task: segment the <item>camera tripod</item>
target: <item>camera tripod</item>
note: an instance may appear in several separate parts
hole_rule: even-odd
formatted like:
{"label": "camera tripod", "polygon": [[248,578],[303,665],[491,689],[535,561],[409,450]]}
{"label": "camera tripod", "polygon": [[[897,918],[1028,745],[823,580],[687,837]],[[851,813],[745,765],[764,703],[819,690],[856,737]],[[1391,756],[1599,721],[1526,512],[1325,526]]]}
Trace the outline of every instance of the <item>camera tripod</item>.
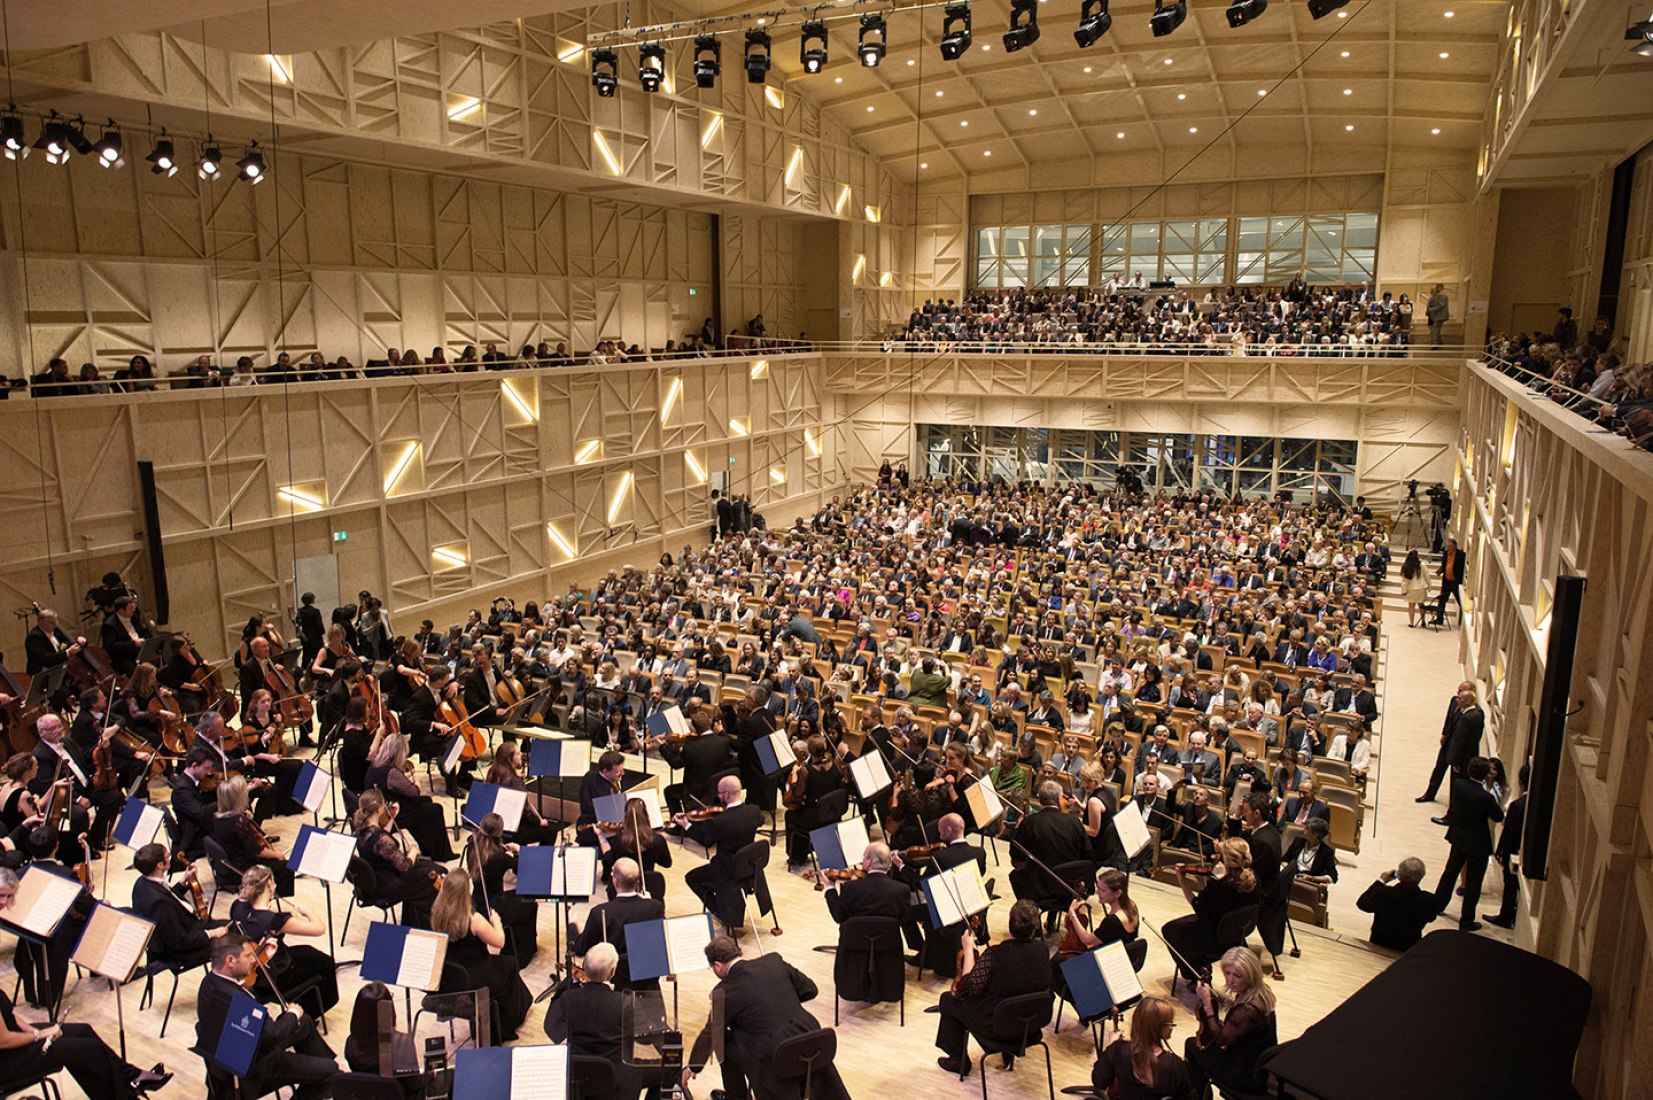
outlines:
{"label": "camera tripod", "polygon": [[1398,539],[1405,530],[1405,538],[1403,545],[1409,549],[1427,547],[1428,528],[1423,518],[1418,500],[1414,492],[1404,500],[1396,517],[1393,528],[1393,534]]}

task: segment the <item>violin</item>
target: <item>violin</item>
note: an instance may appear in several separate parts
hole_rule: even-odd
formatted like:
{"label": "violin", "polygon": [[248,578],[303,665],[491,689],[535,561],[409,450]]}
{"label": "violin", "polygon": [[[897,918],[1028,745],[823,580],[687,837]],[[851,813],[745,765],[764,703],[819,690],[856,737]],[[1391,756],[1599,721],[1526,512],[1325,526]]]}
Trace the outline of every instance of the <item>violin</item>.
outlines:
{"label": "violin", "polygon": [[92,856],[87,835],[83,832],[78,838],[84,858],[82,862],[76,864],[74,868],[75,877],[86,890],[91,888],[91,870]]}
{"label": "violin", "polygon": [[857,880],[865,878],[867,874],[864,868],[858,866],[844,869],[823,869],[817,878],[816,887],[818,891],[824,890],[826,882],[838,883]]}
{"label": "violin", "polygon": [[200,921],[207,921],[210,917],[210,911],[207,906],[202,888],[197,878],[191,876],[187,881],[188,886],[196,916]]}
{"label": "violin", "polygon": [[1195,864],[1179,863],[1174,866],[1175,871],[1181,874],[1202,875],[1210,875],[1214,873],[1215,865],[1211,864]]}
{"label": "violin", "polygon": [[[276,955],[279,945],[274,939],[264,941],[259,945],[254,965],[241,980],[244,987],[249,990],[253,989],[261,972],[265,971]],[[199,910],[199,886],[192,883],[197,897],[197,905]]]}
{"label": "violin", "polygon": [[904,863],[924,862],[933,858],[936,853],[948,846],[944,841],[935,843],[915,845],[903,850],[899,853]]}
{"label": "violin", "polygon": [[101,737],[92,751],[94,771],[91,781],[92,788],[96,790],[109,790],[115,788],[119,781],[113,762],[113,756],[110,735],[106,733]]}
{"label": "violin", "polygon": [[[966,948],[961,944],[956,960],[956,975],[951,985],[951,992],[957,997],[966,975],[965,966]],[[983,931],[981,922],[982,914],[979,913],[966,918],[967,929],[975,936],[981,936]],[[985,946],[978,944],[978,950]]]}
{"label": "violin", "polygon": [[698,810],[688,811],[682,815],[687,820],[691,822],[701,822],[709,820],[713,817],[724,812],[725,807],[721,805],[713,805]]}
{"label": "violin", "polygon": [[577,826],[577,830],[595,830],[612,835],[620,834],[624,827],[624,822],[603,822],[599,821],[581,824]]}
{"label": "violin", "polygon": [[221,671],[217,666],[203,661],[194,652],[192,642],[186,634],[180,634],[178,652],[193,669],[186,682],[203,696],[203,709],[216,709],[226,721],[233,717],[238,708],[235,696],[224,688]]}
{"label": "violin", "polygon": [[[1066,929],[1057,949],[1057,959],[1071,958],[1090,950],[1081,938],[1076,927],[1069,925]],[[1089,914],[1089,902],[1081,902],[1081,908],[1087,919],[1083,922],[1085,929],[1089,930],[1088,918]]]}

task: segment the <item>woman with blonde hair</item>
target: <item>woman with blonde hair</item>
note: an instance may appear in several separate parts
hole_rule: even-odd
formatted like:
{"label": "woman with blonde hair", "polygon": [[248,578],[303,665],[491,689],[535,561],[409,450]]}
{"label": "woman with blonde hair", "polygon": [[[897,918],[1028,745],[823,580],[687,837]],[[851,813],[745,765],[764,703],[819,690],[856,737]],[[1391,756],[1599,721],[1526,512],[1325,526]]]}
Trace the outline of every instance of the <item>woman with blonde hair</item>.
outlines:
{"label": "woman with blonde hair", "polygon": [[1198,872],[1184,863],[1176,866],[1177,881],[1194,913],[1168,922],[1163,929],[1163,936],[1183,977],[1192,982],[1197,976],[1193,968],[1220,956],[1227,946],[1223,941],[1222,928],[1225,918],[1248,907],[1254,910],[1261,902],[1248,843],[1239,837],[1219,841],[1214,850],[1209,882],[1196,896],[1189,879]]}
{"label": "woman with blonde hair", "polygon": [[379,790],[388,802],[397,805],[397,822],[418,844],[421,851],[438,862],[447,862],[456,858],[449,841],[444,812],[440,804],[421,792],[411,776],[406,741],[400,733],[382,734],[370,757],[365,780],[366,788]]}
{"label": "woman with blonde hair", "polygon": [[[1116,1095],[1119,1100],[1193,1100],[1200,1094],[1191,1081],[1187,1064],[1169,1049],[1169,1041],[1176,1024],[1175,1006],[1171,1000],[1147,995],[1135,1006],[1128,1040],[1120,1031],[1112,1029],[1092,1070],[1092,1083],[1098,1095]],[[1117,1093],[1107,1091],[1116,1086]]]}
{"label": "woman with blonde hair", "polygon": [[212,833],[213,839],[223,847],[227,864],[246,872],[256,865],[265,866],[273,875],[279,897],[292,897],[294,888],[294,873],[287,863],[286,855],[272,847],[255,821],[249,807],[250,802],[246,778],[233,773],[220,781],[216,793],[217,808]]}
{"label": "woman with blonde hair", "polygon": [[1260,1057],[1278,1042],[1274,996],[1265,981],[1261,962],[1250,949],[1240,945],[1225,952],[1218,963],[1227,989],[1227,1009],[1222,1011],[1210,986],[1202,982],[1197,986],[1199,1031],[1186,1042],[1184,1052],[1195,1091],[1209,1097],[1214,1086],[1227,1095],[1261,1095],[1267,1090],[1266,1075],[1259,1071]]}
{"label": "woman with blonde hair", "polygon": [[285,910],[275,909],[275,879],[266,866],[253,866],[244,874],[237,896],[230,909],[230,927],[258,943],[273,939],[276,952],[260,969],[252,992],[262,1001],[288,1000],[315,1009],[319,1019],[339,1001],[335,964],[329,955],[308,945],[287,945],[285,936],[323,936],[328,931],[324,916],[314,915],[294,899]]}
{"label": "woman with blonde hair", "polygon": [[[461,869],[446,874],[430,913],[430,930],[449,936],[446,965],[456,965],[467,971],[468,977],[461,989],[469,990],[487,987],[495,1010],[496,1040],[502,1043],[515,1040],[533,1000],[521,977],[519,964],[513,954],[492,954],[506,947],[504,928],[497,913],[484,916],[473,909],[471,876]],[[461,990],[443,988],[441,992],[457,992]]]}

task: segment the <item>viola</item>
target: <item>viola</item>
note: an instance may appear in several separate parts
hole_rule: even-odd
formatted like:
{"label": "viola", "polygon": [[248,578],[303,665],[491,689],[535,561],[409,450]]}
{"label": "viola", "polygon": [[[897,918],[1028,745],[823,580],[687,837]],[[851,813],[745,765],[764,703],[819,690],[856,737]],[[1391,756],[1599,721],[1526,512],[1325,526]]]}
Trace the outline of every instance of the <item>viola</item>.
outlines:
{"label": "viola", "polygon": [[624,828],[624,822],[605,822],[599,821],[581,824],[577,826],[577,830],[595,830],[612,835],[620,833]]}
{"label": "viola", "polygon": [[[956,975],[951,985],[951,992],[957,997],[966,975],[965,970],[965,949],[962,944],[956,958]],[[976,914],[966,918],[967,929],[975,936],[981,936],[983,929],[981,921],[982,914]],[[977,951],[984,949],[985,945],[977,943]]]}
{"label": "viola", "polygon": [[[241,980],[242,984],[246,989],[251,990],[256,984],[259,974],[265,971],[274,958],[280,946],[273,938],[260,944],[257,953],[255,964]],[[192,883],[199,908],[199,886]]]}

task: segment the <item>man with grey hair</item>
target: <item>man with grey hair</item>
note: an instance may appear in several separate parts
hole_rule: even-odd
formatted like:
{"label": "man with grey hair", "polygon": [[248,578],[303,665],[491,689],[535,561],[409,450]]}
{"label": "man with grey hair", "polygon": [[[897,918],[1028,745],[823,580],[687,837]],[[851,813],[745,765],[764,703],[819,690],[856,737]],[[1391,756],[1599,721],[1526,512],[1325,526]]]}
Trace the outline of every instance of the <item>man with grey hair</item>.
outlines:
{"label": "man with grey hair", "polygon": [[618,965],[618,952],[612,944],[604,942],[595,945],[586,952],[583,964],[584,982],[569,980],[558,983],[544,1020],[545,1034],[554,1043],[568,1043],[571,1054],[604,1059],[613,1065],[617,1082],[624,1082],[631,1090],[623,1093],[617,1089],[615,1095],[635,1095],[645,1084],[640,1080],[633,1084],[631,1075],[640,1071],[626,1067],[622,1059],[622,995],[609,983]]}
{"label": "man with grey hair", "polygon": [[1374,914],[1369,939],[1372,943],[1398,951],[1406,951],[1421,939],[1423,931],[1436,917],[1436,900],[1434,895],[1422,890],[1419,885],[1427,872],[1423,861],[1415,857],[1408,857],[1400,862],[1395,870],[1384,871],[1366,890],[1356,903],[1360,910]]}
{"label": "man with grey hair", "polygon": [[[1062,813],[1060,808],[1062,796],[1060,785],[1054,779],[1039,783],[1036,793],[1039,809],[1028,814],[1017,827],[1011,838],[1012,849],[1018,855],[1027,857],[1026,865],[1010,873],[1009,880],[1016,899],[1031,898],[1045,908],[1069,895],[1063,886],[1037,865],[1055,870],[1065,864],[1090,858],[1090,842],[1083,825],[1076,816]],[[1066,908],[1065,900],[1060,907],[1047,913],[1047,930],[1053,929],[1061,911]]]}
{"label": "man with grey hair", "polygon": [[1194,730],[1189,735],[1187,748],[1177,756],[1177,762],[1183,770],[1186,777],[1197,783],[1215,782],[1222,774],[1221,762],[1215,753],[1206,748],[1207,736],[1204,731]]}
{"label": "man with grey hair", "polygon": [[877,933],[876,925],[869,929],[865,923],[869,918],[894,920],[900,924],[908,946],[916,952],[922,947],[922,937],[913,915],[910,887],[889,875],[893,860],[888,844],[876,840],[865,847],[859,865],[862,875],[829,885],[825,897],[829,912],[841,928],[835,963],[835,981],[840,997],[860,1002],[901,1000],[905,979],[904,962],[899,953],[868,952],[868,937]]}

